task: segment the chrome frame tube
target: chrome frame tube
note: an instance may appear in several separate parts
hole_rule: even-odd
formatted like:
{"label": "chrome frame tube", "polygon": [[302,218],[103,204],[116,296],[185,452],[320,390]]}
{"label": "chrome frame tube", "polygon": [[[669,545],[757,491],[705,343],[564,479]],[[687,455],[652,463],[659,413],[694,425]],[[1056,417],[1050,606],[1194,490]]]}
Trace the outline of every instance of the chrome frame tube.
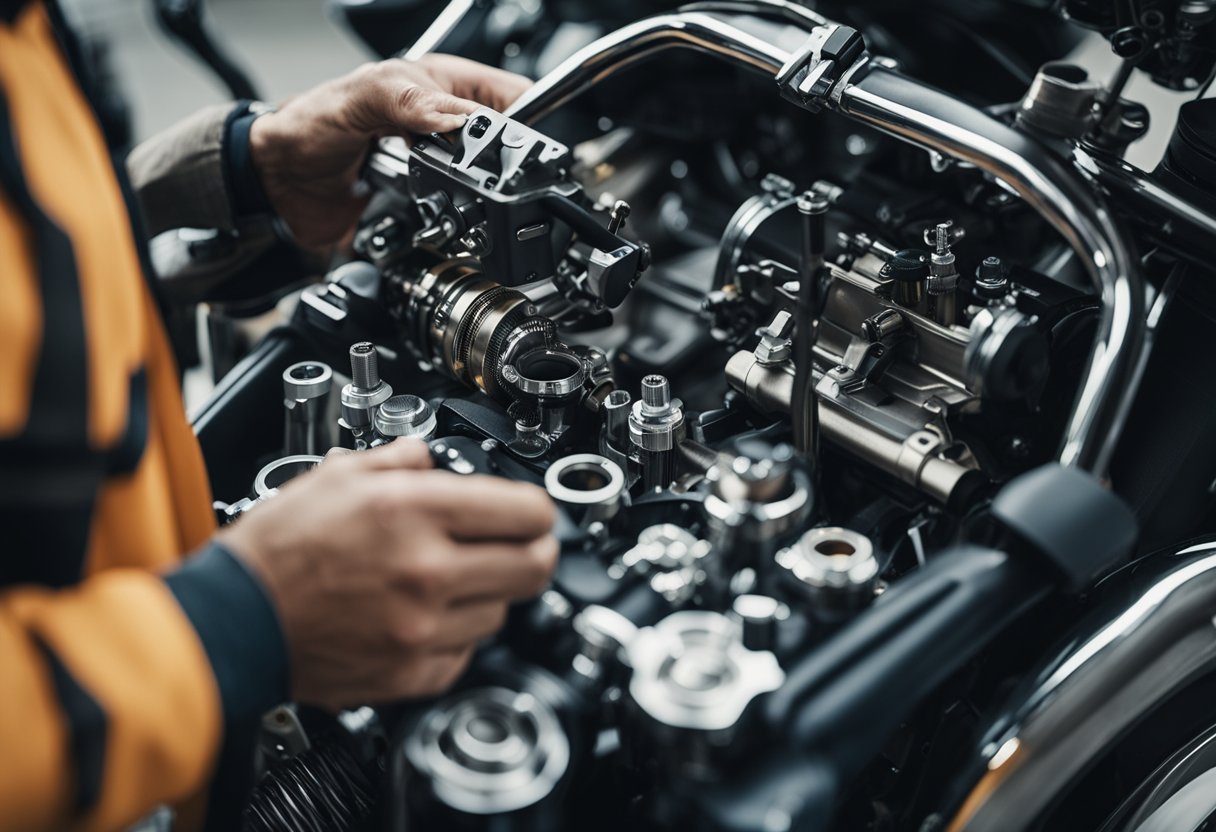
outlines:
{"label": "chrome frame tube", "polygon": [[774,76],[791,57],[790,53],[738,27],[716,15],[694,11],[658,15],[635,22],[605,36],[572,55],[527,91],[506,111],[506,115],[528,124],[533,123],[612,75],[654,54],[676,48],[681,48],[712,55]]}
{"label": "chrome frame tube", "polygon": [[849,85],[840,96],[840,112],[894,136],[973,165],[1008,185],[1064,237],[1089,275],[1102,304],[1099,326],[1087,373],[1072,409],[1058,461],[1104,476],[1135,394],[1135,377],[1145,337],[1145,293],[1137,262],[1109,211],[1083,179],[1039,143],[949,95],[879,66],[857,82]]}
{"label": "chrome frame tube", "polygon": [[1154,555],[1153,562],[1167,568],[1140,585],[1129,603],[1122,600],[1103,609],[1069,640],[1067,648],[1024,676],[1031,681],[1018,692],[982,738],[969,794],[959,800],[948,828],[952,832],[1012,829],[1029,825],[1073,784],[1095,758],[1112,749],[1122,735],[1145,715],[1201,676],[1216,671],[1216,629],[1212,625],[1216,604],[1216,540],[1186,546],[1170,555]]}
{"label": "chrome frame tube", "polygon": [[1163,215],[1179,221],[1209,239],[1216,238],[1216,217],[1151,177],[1148,173],[1117,157],[1102,153],[1078,149],[1072,154],[1075,167],[1107,194],[1113,194],[1127,200],[1139,215],[1158,221]]}
{"label": "chrome frame tube", "polygon": [[[1039,213],[1064,237],[1083,263],[1102,301],[1101,319],[1093,353],[1067,427],[1059,458],[1061,463],[1104,475],[1135,393],[1135,373],[1144,339],[1144,291],[1136,260],[1118,232],[1111,214],[1076,171],[1064,165],[1040,144],[959,100],[870,62],[832,93],[832,104],[843,114],[903,140],[975,166],[1006,184]],[[507,112],[525,123],[534,122],[624,68],[661,51],[678,48],[704,53],[774,76],[793,58],[790,53],[734,24],[730,18],[777,17],[788,23],[793,19],[772,3],[754,2],[749,13],[720,11],[711,4],[699,7],[715,11],[688,10],[656,16],[629,25],[585,47],[544,77]],[[743,4],[734,2],[720,8],[739,9]]]}
{"label": "chrome frame tube", "polygon": [[398,57],[407,60],[415,60],[438,49],[443,42],[456,28],[476,5],[475,0],[451,0],[418,39]]}

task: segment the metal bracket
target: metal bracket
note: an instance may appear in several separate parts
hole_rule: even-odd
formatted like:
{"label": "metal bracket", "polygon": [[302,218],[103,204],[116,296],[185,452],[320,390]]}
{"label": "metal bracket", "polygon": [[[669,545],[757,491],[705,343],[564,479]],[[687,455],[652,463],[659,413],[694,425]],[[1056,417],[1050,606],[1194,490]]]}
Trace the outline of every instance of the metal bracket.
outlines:
{"label": "metal bracket", "polygon": [[833,91],[844,76],[851,71],[865,52],[865,43],[860,33],[855,29],[835,23],[829,23],[814,28],[804,44],[793,54],[776,76],[781,95],[813,113],[830,104]]}

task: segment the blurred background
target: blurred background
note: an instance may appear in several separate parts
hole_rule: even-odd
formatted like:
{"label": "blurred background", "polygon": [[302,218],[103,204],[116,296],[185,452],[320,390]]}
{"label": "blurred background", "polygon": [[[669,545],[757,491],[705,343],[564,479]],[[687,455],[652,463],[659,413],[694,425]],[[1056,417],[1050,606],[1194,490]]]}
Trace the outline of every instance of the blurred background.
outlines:
{"label": "blurred background", "polygon": [[[206,11],[211,28],[234,59],[248,72],[262,97],[274,102],[345,72],[372,57],[371,52],[327,13],[325,0],[207,0]],[[81,30],[107,44],[112,68],[129,101],[136,141],[155,133],[203,106],[231,99],[216,77],[166,36],[156,23],[152,0],[63,0],[63,4]]]}

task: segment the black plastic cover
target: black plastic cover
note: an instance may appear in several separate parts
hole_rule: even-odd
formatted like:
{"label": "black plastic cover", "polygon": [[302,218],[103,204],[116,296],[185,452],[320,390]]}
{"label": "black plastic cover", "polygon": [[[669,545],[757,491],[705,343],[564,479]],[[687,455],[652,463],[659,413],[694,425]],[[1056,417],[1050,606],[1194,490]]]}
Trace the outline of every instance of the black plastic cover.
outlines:
{"label": "black plastic cover", "polygon": [[1013,479],[994,498],[991,509],[993,517],[1045,556],[1064,579],[1069,590],[1080,591],[1092,585],[1101,576],[1126,562],[1138,538],[1138,526],[1134,514],[1122,500],[1085,472],[1051,463]]}
{"label": "black plastic cover", "polygon": [[1207,194],[1210,200],[1216,200],[1213,194],[1216,190],[1216,99],[1210,98],[1188,102],[1179,109],[1179,118],[1158,173],[1166,173]]}

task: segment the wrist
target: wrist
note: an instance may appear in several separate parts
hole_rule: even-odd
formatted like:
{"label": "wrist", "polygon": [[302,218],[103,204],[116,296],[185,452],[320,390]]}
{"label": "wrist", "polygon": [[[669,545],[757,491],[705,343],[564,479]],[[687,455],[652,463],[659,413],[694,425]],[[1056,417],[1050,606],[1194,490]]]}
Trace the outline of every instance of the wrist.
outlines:
{"label": "wrist", "polygon": [[211,662],[226,719],[231,722],[257,719],[264,711],[286,700],[288,695],[290,672],[287,646],[277,612],[260,578],[219,541],[215,540],[164,578],[195,630]]}

